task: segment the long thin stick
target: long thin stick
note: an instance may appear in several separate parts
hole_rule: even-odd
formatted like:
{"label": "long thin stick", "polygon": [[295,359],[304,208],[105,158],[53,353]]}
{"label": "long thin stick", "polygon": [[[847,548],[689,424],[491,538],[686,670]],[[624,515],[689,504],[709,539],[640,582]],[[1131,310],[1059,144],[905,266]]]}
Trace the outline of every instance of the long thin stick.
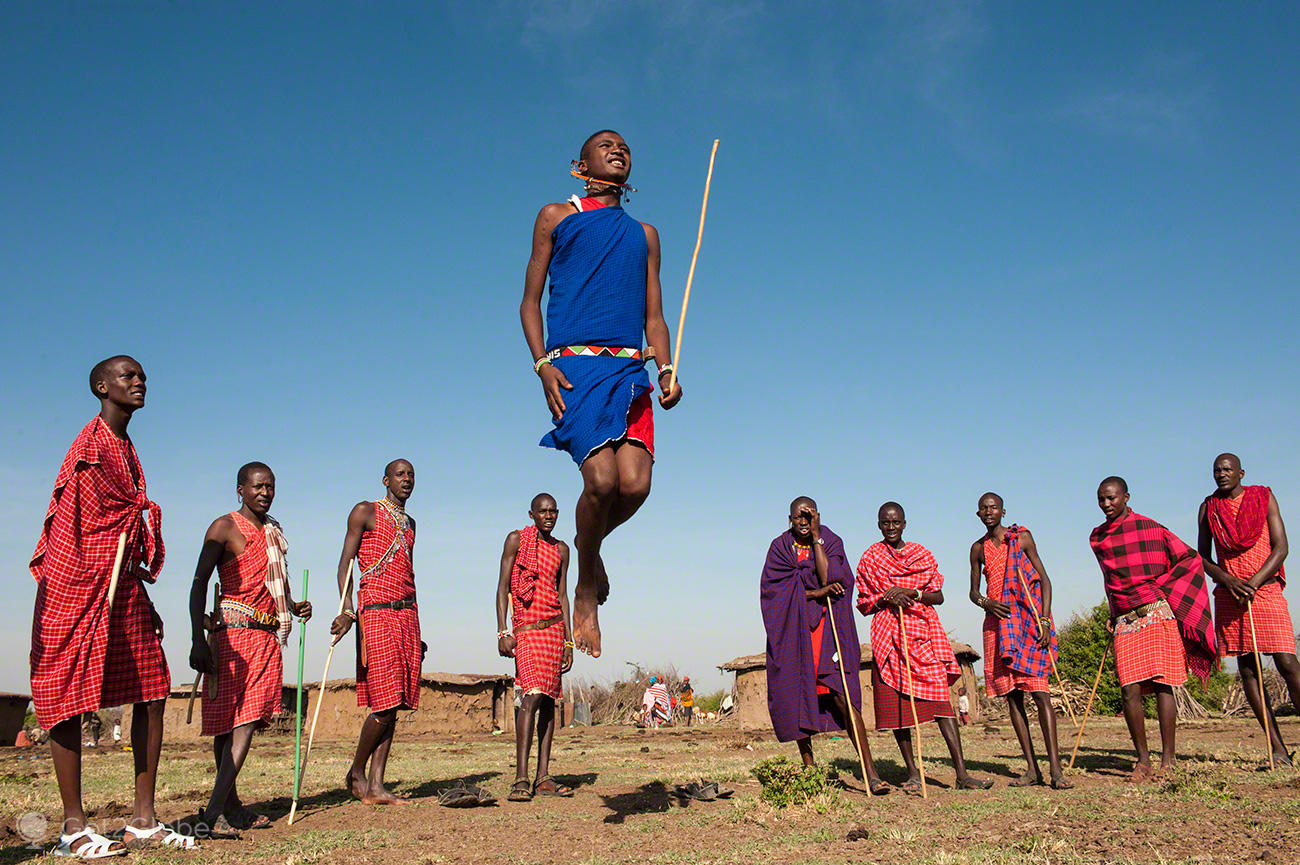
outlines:
{"label": "long thin stick", "polygon": [[[212,638],[219,612],[219,598],[220,586],[219,582],[213,586],[213,612],[211,617],[206,616],[208,633],[207,639],[214,668],[214,672],[208,676],[208,687],[205,694],[205,699],[210,700],[215,699],[216,695],[213,685],[216,676],[215,669],[216,658],[214,642]],[[193,708],[202,676],[197,670],[196,675],[187,704],[186,725],[192,723]]]}
{"label": "long thin stick", "polygon": [[[1042,628],[1042,621],[1036,604],[1031,594],[1023,573],[1018,567],[1016,573],[1023,590],[1040,633]],[[1057,668],[1055,659],[1048,655],[1052,671],[1055,675],[1062,691],[1062,699],[1070,716],[1073,725],[1077,728],[1079,724],[1070,704],[1064,683]],[[1008,555],[1006,569],[1010,569],[1010,559]]]}
{"label": "long thin stick", "polygon": [[107,606],[110,613],[112,608],[123,562],[127,538],[127,532],[122,532],[119,536],[117,544],[115,558],[109,584],[107,596]]}
{"label": "long thin stick", "polygon": [[1251,631],[1253,651],[1255,658],[1258,683],[1260,692],[1262,716],[1268,755],[1269,770],[1273,770],[1275,766],[1269,720],[1270,716],[1270,708],[1264,681],[1264,672],[1260,653],[1258,649],[1255,626],[1253,618],[1253,602],[1248,600],[1247,607],[1248,619]]}
{"label": "long thin stick", "polygon": [[[304,777],[308,759],[314,739],[314,735],[324,695],[324,688],[333,654],[338,642],[336,637],[331,642],[325,663],[321,684],[309,731],[307,746],[303,755],[297,779],[299,788]],[[352,567],[349,561],[348,572],[344,587],[341,592],[338,611],[335,618],[343,613],[345,602],[351,594],[352,578]],[[288,826],[292,824],[296,811],[297,803],[296,798],[292,805],[288,821]]]}
{"label": "long thin stick", "polygon": [[701,246],[711,182],[711,178],[719,140],[715,139],[712,146],[707,175],[696,242],[689,269],[674,350],[668,393],[672,392],[676,385],[684,325],[696,263]]}
{"label": "long thin stick", "polygon": [[916,760],[921,780],[921,792],[923,798],[928,798],[927,788],[922,755],[922,750],[920,726],[916,710],[916,705],[914,693],[915,688],[913,680],[903,608],[898,606],[898,612],[902,636],[904,658],[908,681],[909,698],[913,714],[914,727],[916,734]]}
{"label": "long thin stick", "polygon": [[1100,681],[1111,646],[1110,642],[1107,642],[1088,701],[1082,722],[1079,726],[1075,744],[1071,756],[1070,763],[1068,768],[1073,769],[1082,737]]}
{"label": "long thin stick", "polygon": [[860,740],[860,736],[856,713],[851,700],[844,664],[844,658],[839,639],[830,598],[826,597],[827,609],[826,615],[830,622],[836,650],[836,655],[839,660],[838,665],[842,681],[845,702],[848,708],[849,717],[848,721],[853,727],[850,737],[854,744],[862,771],[864,783],[869,798],[873,795],[871,788],[871,780],[866,769],[864,756]]}
{"label": "long thin stick", "polygon": [[[301,752],[302,736],[303,687],[305,646],[305,623],[300,622],[298,671],[296,697],[295,726],[295,777],[291,810],[295,810],[300,794],[301,784],[302,750]],[[304,569],[303,576],[302,590],[300,600],[307,599],[309,570]]]}

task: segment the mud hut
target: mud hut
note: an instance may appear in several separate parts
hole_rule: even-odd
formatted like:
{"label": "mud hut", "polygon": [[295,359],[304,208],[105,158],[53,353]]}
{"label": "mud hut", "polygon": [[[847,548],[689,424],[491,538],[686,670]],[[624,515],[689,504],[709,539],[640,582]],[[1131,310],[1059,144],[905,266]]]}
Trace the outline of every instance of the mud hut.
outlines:
{"label": "mud hut", "polygon": [[30,700],[30,695],[10,692],[0,692],[0,746],[8,747],[15,745],[17,735],[23,728],[28,704]]}
{"label": "mud hut", "polygon": [[[771,725],[767,704],[767,685],[764,653],[738,657],[721,665],[717,669],[736,674],[732,692],[737,721],[741,729],[769,729]],[[972,717],[978,717],[977,680],[974,665],[981,657],[969,644],[953,640],[952,645],[962,676],[950,689],[951,699],[955,707],[958,687],[963,684],[971,697]],[[860,682],[863,698],[862,710],[865,722],[869,727],[874,724],[874,709],[871,698],[871,679],[873,666],[870,642],[861,644]]]}

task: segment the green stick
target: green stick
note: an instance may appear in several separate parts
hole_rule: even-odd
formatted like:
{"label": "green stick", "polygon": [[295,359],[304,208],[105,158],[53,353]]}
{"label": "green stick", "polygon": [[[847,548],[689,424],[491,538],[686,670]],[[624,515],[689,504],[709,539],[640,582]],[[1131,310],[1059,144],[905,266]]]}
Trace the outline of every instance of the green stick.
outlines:
{"label": "green stick", "polygon": [[[300,622],[298,675],[297,680],[295,726],[295,776],[293,794],[293,805],[295,809],[300,795],[301,772],[301,744],[303,701],[304,651],[305,647],[305,623]],[[299,600],[305,600],[307,596],[309,570],[304,568],[302,590]]]}

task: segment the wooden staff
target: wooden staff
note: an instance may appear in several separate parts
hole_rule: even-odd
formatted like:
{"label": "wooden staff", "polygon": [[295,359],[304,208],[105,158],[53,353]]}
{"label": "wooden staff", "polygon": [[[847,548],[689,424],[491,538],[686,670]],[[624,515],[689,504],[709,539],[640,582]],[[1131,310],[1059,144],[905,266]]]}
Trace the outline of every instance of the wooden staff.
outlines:
{"label": "wooden staff", "polygon": [[[293,795],[293,804],[290,809],[295,811],[300,793],[301,781],[302,751],[301,747],[302,739],[303,685],[305,645],[305,622],[300,622],[298,674],[297,679],[295,722],[295,777]],[[302,588],[300,600],[305,600],[307,596],[309,571],[304,568]]]}
{"label": "wooden staff", "polygon": [[1247,607],[1248,619],[1251,632],[1253,651],[1256,662],[1256,668],[1260,694],[1263,723],[1268,754],[1268,762],[1270,771],[1275,768],[1270,729],[1270,707],[1264,681],[1264,671],[1260,654],[1257,643],[1256,632],[1253,616],[1253,601],[1247,601]]}
{"label": "wooden staff", "polygon": [[[214,636],[220,613],[220,586],[219,582],[213,586],[213,610],[210,616],[205,616],[205,626],[208,631],[207,641],[214,668],[213,673],[208,675],[204,698],[208,700],[215,700],[217,695],[217,686],[215,666],[216,660],[216,652]],[[186,724],[191,724],[195,699],[198,693],[201,676],[196,672],[196,677],[189,696],[186,717]]]}
{"label": "wooden staff", "polygon": [[848,721],[853,727],[850,737],[854,744],[862,771],[864,783],[869,799],[873,795],[870,784],[870,779],[865,766],[865,759],[860,740],[860,729],[857,725],[857,715],[852,704],[844,664],[844,657],[839,640],[830,597],[826,598],[827,610],[826,616],[830,621],[844,693],[844,697],[849,715]]}
{"label": "wooden staff", "polygon": [[107,606],[110,613],[113,605],[125,552],[127,534],[124,530],[119,536],[107,595]]}
{"label": "wooden staff", "polygon": [[[317,701],[309,731],[308,742],[297,774],[295,787],[300,791],[302,781],[305,776],[305,772],[323,699],[324,687],[338,638],[331,639],[331,641],[325,664]],[[343,613],[345,602],[350,595],[352,583],[352,567],[349,561],[347,575],[344,587],[340,595],[340,600],[336,618]],[[291,825],[295,816],[298,802],[295,796],[288,819],[288,825]]]}
{"label": "wooden staff", "polygon": [[1079,726],[1068,769],[1073,769],[1084,730],[1103,672],[1106,660],[1111,648],[1110,641],[1105,647],[1099,668],[1088,701],[1083,719]]}
{"label": "wooden staff", "polygon": [[667,393],[671,393],[675,386],[677,378],[677,370],[680,354],[684,325],[696,263],[701,246],[711,182],[711,178],[719,140],[715,139],[712,146],[706,181],[696,243],[688,272],[688,276],[679,321],[679,327],[677,332],[670,376],[670,382]]}
{"label": "wooden staff", "polygon": [[913,680],[903,608],[899,606],[898,613],[902,635],[903,651],[908,682],[909,698],[913,714],[913,719],[916,736],[916,760],[921,780],[921,792],[923,798],[928,798],[927,788],[922,756],[921,734],[919,720],[916,710],[916,703],[914,693],[915,688]]}
{"label": "wooden staff", "polygon": [[[1031,594],[1021,569],[1017,568],[1016,573],[1036,622],[1040,634],[1042,629],[1042,621],[1036,604]],[[1073,724],[1077,728],[1079,724],[1070,704],[1064,683],[1057,669],[1055,659],[1049,655],[1049,661],[1052,669],[1062,690],[1062,697]],[[1008,556],[1005,568],[1010,570],[1010,556]]]}

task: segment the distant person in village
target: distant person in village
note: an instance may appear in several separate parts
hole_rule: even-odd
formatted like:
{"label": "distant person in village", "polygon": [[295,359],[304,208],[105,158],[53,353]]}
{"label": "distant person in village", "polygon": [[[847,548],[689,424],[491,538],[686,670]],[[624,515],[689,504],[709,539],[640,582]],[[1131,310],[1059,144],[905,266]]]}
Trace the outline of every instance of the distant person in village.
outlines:
{"label": "distant person in village", "polygon": [[[189,597],[191,636],[190,667],[205,675],[201,735],[212,736],[217,770],[208,806],[198,815],[196,829],[201,836],[232,837],[240,830],[270,827],[270,818],[243,805],[235,787],[256,730],[265,728],[280,709],[283,680],[282,646],[287,642],[294,614],[306,621],[311,615],[311,602],[292,600],[285,557],[289,548],[278,522],[269,514],[276,492],[276,477],[265,463],[251,462],[240,467],[235,478],[240,509],[215,519],[204,536]],[[220,602],[213,618],[211,644],[204,626],[208,585],[214,570],[218,573]],[[215,677],[215,699],[206,699],[211,678]]]}
{"label": "distant person in village", "polygon": [[[362,726],[353,762],[345,777],[345,786],[355,798],[370,805],[409,804],[408,798],[397,796],[386,788],[384,778],[399,710],[418,709],[422,662],[426,646],[421,640],[413,563],[416,521],[406,513],[406,504],[415,486],[415,471],[411,462],[399,458],[386,465],[382,480],[387,495],[376,501],[360,501],[350,512],[336,577],[343,596],[343,611],[331,624],[330,631],[336,641],[357,623],[357,704],[371,709]],[[356,606],[347,585],[353,558],[357,559]]]}
{"label": "distant person in village", "polygon": [[[906,522],[903,506],[891,501],[879,507],[878,526],[883,538],[864,551],[857,568],[858,609],[865,615],[872,614],[871,641],[873,655],[872,686],[877,731],[893,731],[909,777],[902,788],[909,793],[921,791],[921,777],[913,753],[912,729],[919,722],[935,721],[951,755],[958,789],[988,789],[993,781],[968,774],[949,690],[961,675],[951,644],[934,608],[944,602],[942,574],[932,553],[922,545],[902,540]],[[900,614],[906,621],[906,644]]]}
{"label": "distant person in village", "polygon": [[646,727],[656,728],[671,722],[671,702],[666,686],[661,683],[657,676],[651,676],[647,687],[643,695],[642,704]]}
{"label": "distant person in village", "polygon": [[[619,133],[602,129],[583,142],[573,172],[585,182],[585,196],[545,205],[536,217],[520,312],[525,338],[555,426],[540,443],[569,453],[582,472],[584,487],[575,510],[578,575],[573,608],[573,633],[577,649],[598,657],[602,650],[597,608],[609,594],[609,577],[600,553],[603,540],[636,512],[649,494],[654,451],[653,389],[644,367],[643,336],[658,362],[659,404],[670,410],[683,395],[679,384],[670,391],[670,335],[662,310],[659,235],[654,227],[631,218],[621,206],[632,164],[630,148]],[[549,293],[544,328],[541,303],[549,274]]]}
{"label": "distant person in village", "polygon": [[[804,765],[814,765],[812,735],[844,729],[861,754],[867,775],[865,782],[872,794],[884,794],[892,788],[877,775],[861,714],[860,673],[860,645],[851,603],[853,578],[840,537],[822,524],[815,500],[802,495],[790,503],[787,530],[770,543],[760,583],[760,602],[766,633],[766,667],[769,712],[778,742],[795,741]],[[836,633],[843,655],[836,648]],[[835,625],[828,623],[828,611]]]}
{"label": "distant person in village", "polygon": [[960,725],[965,726],[971,724],[970,701],[965,686],[960,686],[958,693],[958,716]]}
{"label": "distant person in village", "polygon": [[[970,551],[970,600],[985,611],[983,634],[986,695],[1007,698],[1011,723],[1029,768],[1010,785],[1020,787],[1044,783],[1037,761],[1023,697],[1029,693],[1035,702],[1049,761],[1050,782],[1053,789],[1068,789],[1073,786],[1064,776],[1059,754],[1056,715],[1050,699],[1048,675],[1056,656],[1056,638],[1051,616],[1052,586],[1030,531],[1022,526],[1003,527],[1004,501],[998,493],[986,492],[977,503],[977,516],[986,528],[984,535],[972,543]],[[984,576],[986,595],[980,592],[981,570]]]}
{"label": "distant person in village", "polygon": [[[145,405],[146,375],[138,361],[121,354],[95,364],[89,375],[89,388],[100,404],[99,413],[79,432],[60,466],[38,542],[28,566],[37,581],[30,656],[32,701],[40,726],[49,730],[54,769],[64,809],[56,854],[89,859],[125,854],[127,843],[154,843],[182,849],[195,849],[197,839],[164,826],[155,815],[155,791],[163,728],[164,704],[172,683],[162,646],[163,625],[144,587],[159,577],[165,556],[159,506],[147,497],[144,473],[127,429],[134,413]],[[131,734],[134,770],[134,809],[121,841],[108,839],[88,824],[81,794],[81,715],[99,708],[133,703]],[[122,539],[124,551],[114,587],[114,562]]]}
{"label": "distant person in village", "polygon": [[679,696],[679,704],[682,708],[685,726],[690,727],[692,723],[694,711],[694,696],[689,676],[685,676],[683,680]]}
{"label": "distant person in village", "polygon": [[[498,653],[516,660],[516,687],[523,693],[516,719],[516,777],[507,797],[510,801],[530,801],[534,795],[572,797],[573,789],[557,782],[550,774],[550,756],[556,724],[556,703],[562,696],[562,675],[572,667],[573,653],[566,579],[569,562],[569,546],[552,536],[559,514],[556,499],[546,492],[533,497],[528,512],[532,525],[507,534],[501,559],[496,599]],[[530,782],[528,763],[535,730],[538,745],[537,776]],[[510,627],[505,622],[509,611]]]}
{"label": "distant person in village", "polygon": [[[1158,777],[1175,765],[1176,707],[1173,688],[1184,685],[1190,672],[1206,681],[1215,661],[1215,641],[1202,563],[1199,555],[1165,527],[1129,508],[1129,487],[1123,478],[1111,475],[1098,484],[1097,499],[1106,521],[1091,532],[1090,542],[1101,569],[1110,610],[1116,670],[1121,687],[1124,715],[1138,758],[1127,780],[1137,783]],[[1155,692],[1162,747],[1162,760],[1158,771],[1152,768],[1146,734],[1143,695]]]}
{"label": "distant person in village", "polygon": [[[1300,666],[1296,654],[1295,631],[1283,590],[1286,583],[1284,564],[1289,546],[1278,503],[1268,486],[1243,486],[1245,471],[1237,454],[1225,453],[1216,457],[1212,468],[1217,490],[1203,501],[1199,514],[1198,548],[1208,576],[1216,583],[1214,592],[1216,639],[1219,657],[1236,657],[1244,693],[1258,721],[1263,725],[1265,706],[1260,703],[1262,672],[1257,669],[1255,652],[1271,655],[1288,688],[1293,706],[1300,715]],[[1275,765],[1290,767],[1293,762],[1269,705],[1268,732]]]}

